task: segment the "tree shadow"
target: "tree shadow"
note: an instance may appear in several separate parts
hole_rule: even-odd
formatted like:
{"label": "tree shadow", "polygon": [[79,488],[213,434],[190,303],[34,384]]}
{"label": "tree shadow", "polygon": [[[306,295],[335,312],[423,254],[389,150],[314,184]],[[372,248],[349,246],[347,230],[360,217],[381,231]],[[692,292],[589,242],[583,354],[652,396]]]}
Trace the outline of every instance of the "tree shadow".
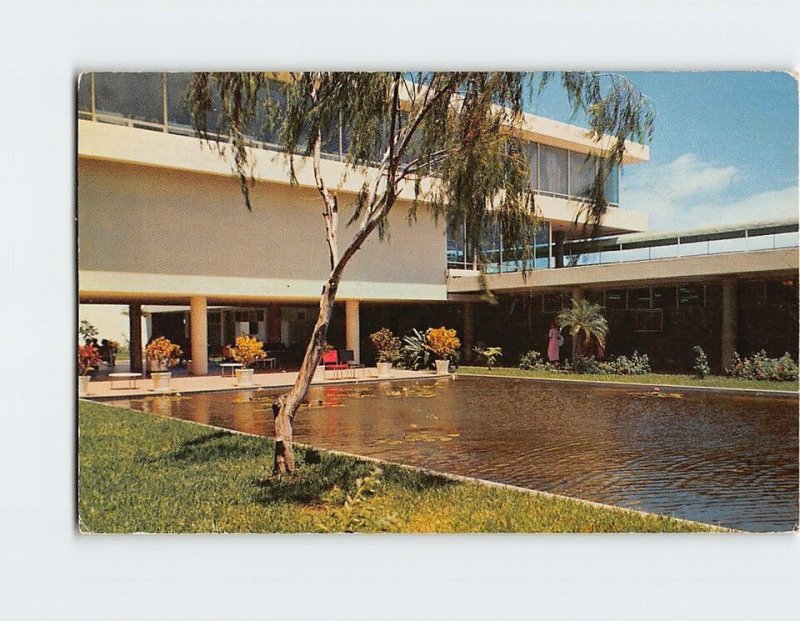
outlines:
{"label": "tree shadow", "polygon": [[184,442],[176,449],[154,457],[145,458],[145,461],[153,462],[160,461],[175,461],[187,463],[205,463],[221,459],[240,458],[252,458],[266,456],[271,450],[269,446],[261,446],[262,443],[242,441],[242,437],[223,430],[219,430]]}
{"label": "tree shadow", "polygon": [[284,502],[286,503],[310,505],[323,503],[334,488],[348,490],[354,487],[357,479],[366,475],[371,468],[367,463],[328,454],[322,455],[318,450],[295,447],[295,456],[298,466],[293,474],[288,476],[274,476],[264,479],[254,479],[253,484],[256,489],[254,498],[255,502],[264,505]]}
{"label": "tree shadow", "polygon": [[[296,447],[295,451],[298,467],[291,476],[274,476],[263,479],[253,479],[252,483],[255,488],[254,501],[262,505],[284,502],[295,504],[312,505],[343,501],[346,494],[355,488],[357,479],[365,476],[375,468],[375,464],[343,456],[325,453],[312,449]],[[456,485],[457,482],[440,476],[391,465],[383,465],[381,478],[384,483],[394,485],[417,492]],[[340,493],[334,494],[335,489]]]}

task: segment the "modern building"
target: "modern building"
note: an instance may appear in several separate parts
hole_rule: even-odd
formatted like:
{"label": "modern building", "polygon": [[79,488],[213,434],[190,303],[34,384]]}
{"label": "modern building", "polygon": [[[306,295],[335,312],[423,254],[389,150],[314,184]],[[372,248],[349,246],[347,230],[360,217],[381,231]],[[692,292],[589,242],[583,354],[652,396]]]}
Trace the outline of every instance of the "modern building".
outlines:
{"label": "modern building", "polygon": [[[648,352],[657,367],[683,367],[693,344],[702,344],[722,362],[735,350],[767,349],[797,355],[797,222],[699,232],[647,235],[648,215],[624,209],[619,200],[619,170],[606,187],[610,207],[595,241],[583,239],[579,216],[583,190],[589,185],[597,159],[606,153],[611,139],[593,141],[581,128],[526,114],[522,137],[531,153],[531,183],[542,221],[530,270],[524,276],[514,249],[503,248],[499,234],[485,241],[484,253],[494,259],[487,279],[499,303],[486,302],[475,268],[473,250],[465,245],[463,231],[448,231],[422,210],[416,223],[409,225],[410,189],[403,192],[390,217],[390,239],[370,238],[352,260],[341,286],[328,340],[369,362],[368,334],[384,325],[402,334],[412,328],[444,324],[460,330],[467,359],[475,342],[504,346],[507,362],[526,349],[544,349],[549,320],[573,298],[584,296],[603,302],[613,324],[608,353]],[[181,99],[189,74],[137,73],[92,73],[81,76],[78,92],[78,279],[80,304],[119,304],[128,306],[133,369],[141,365],[141,347],[150,336],[166,335],[191,353],[193,374],[208,373],[208,360],[241,333],[253,334],[270,344],[283,344],[289,357],[299,358],[315,321],[318,298],[328,265],[324,226],[310,163],[300,156],[297,161],[298,185],[290,186],[285,159],[269,141],[254,145],[253,210],[246,210],[229,162],[195,137]],[[323,175],[336,180],[345,223],[348,200],[361,186],[356,174],[347,174],[343,159],[346,131],[325,145]],[[631,142],[623,165],[637,165],[648,161],[649,148]],[[752,240],[766,241],[768,247],[756,249]]]}

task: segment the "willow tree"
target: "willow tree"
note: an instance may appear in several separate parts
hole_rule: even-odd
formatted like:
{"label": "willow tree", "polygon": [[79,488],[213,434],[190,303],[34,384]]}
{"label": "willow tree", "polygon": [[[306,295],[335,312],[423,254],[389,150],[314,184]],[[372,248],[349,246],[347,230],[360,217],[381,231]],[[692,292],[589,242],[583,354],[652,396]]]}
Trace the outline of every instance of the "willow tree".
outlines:
{"label": "willow tree", "polygon": [[[337,72],[270,73],[266,72],[195,73],[187,93],[197,135],[232,159],[247,209],[251,209],[250,190],[256,181],[253,177],[254,140],[277,140],[289,164],[289,180],[294,184],[296,158],[309,158],[322,207],[330,269],[320,296],[319,313],[294,386],[274,402],[276,448],[273,473],[293,472],[292,429],[294,417],[320,361],[340,282],[352,257],[375,230],[381,239],[387,234],[388,216],[403,191],[415,197],[409,214],[414,221],[419,208],[427,209],[455,230],[466,230],[466,244],[478,250],[485,232],[499,226],[505,247],[516,248],[523,266],[530,262],[538,220],[530,182],[528,149],[522,148],[523,108],[529,96],[552,81],[553,76],[502,72],[349,73]],[[592,137],[611,136],[612,144],[600,165],[584,206],[584,223],[597,226],[606,211],[605,180],[622,161],[626,139],[649,140],[653,118],[645,98],[625,78],[594,73],[564,73],[560,79],[576,113],[585,114]],[[347,135],[346,168],[364,182],[352,199],[352,215],[342,228],[337,180],[324,178],[320,164],[323,144],[341,130]],[[478,263],[484,264],[479,250]]]}

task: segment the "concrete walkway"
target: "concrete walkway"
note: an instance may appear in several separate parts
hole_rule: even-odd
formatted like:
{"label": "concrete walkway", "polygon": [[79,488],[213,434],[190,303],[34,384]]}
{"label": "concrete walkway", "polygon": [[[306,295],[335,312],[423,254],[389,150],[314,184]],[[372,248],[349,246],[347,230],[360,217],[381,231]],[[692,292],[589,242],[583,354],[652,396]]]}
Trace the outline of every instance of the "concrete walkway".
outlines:
{"label": "concrete walkway", "polygon": [[[268,389],[290,387],[297,377],[297,371],[288,372],[256,372],[252,386],[239,386],[235,377],[212,374],[204,376],[172,376],[170,384],[170,393],[185,393],[230,390],[237,390],[255,388]],[[116,397],[146,396],[157,394],[153,389],[153,382],[149,377],[136,379],[136,388],[128,388],[128,382],[124,380],[115,380],[113,389],[107,376],[90,380],[88,392],[84,398],[93,398],[104,399]],[[336,372],[330,371],[325,374],[326,378],[322,381],[312,381],[312,385],[324,385],[359,382],[380,381],[377,376],[377,371],[375,367],[355,370],[354,377],[336,377]],[[415,371],[392,369],[391,379],[427,379],[435,376],[433,371]]]}

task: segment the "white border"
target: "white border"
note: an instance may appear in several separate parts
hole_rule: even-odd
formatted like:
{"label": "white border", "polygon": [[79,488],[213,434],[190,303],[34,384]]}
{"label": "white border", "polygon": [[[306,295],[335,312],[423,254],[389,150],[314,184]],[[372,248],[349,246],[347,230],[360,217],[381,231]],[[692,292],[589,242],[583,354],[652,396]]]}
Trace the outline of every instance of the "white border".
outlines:
{"label": "white border", "polygon": [[0,50],[5,88],[1,103],[4,123],[2,169],[4,221],[0,251],[5,299],[0,308],[3,354],[0,367],[6,388],[0,444],[0,617],[11,619],[167,619],[290,615],[326,619],[506,618],[512,616],[547,618],[792,618],[800,607],[800,544],[797,536],[622,536],[254,537],[82,537],[76,536],[73,480],[74,386],[71,362],[74,315],[73,180],[74,73],[83,69],[316,68],[430,68],[797,69],[800,56],[800,5],[792,1],[764,3],[724,0],[617,1],[563,0],[535,8],[529,1],[411,0],[390,3],[317,0],[256,8],[253,2],[141,0],[117,4],[113,11],[101,0],[62,3],[33,1],[5,6]]}

